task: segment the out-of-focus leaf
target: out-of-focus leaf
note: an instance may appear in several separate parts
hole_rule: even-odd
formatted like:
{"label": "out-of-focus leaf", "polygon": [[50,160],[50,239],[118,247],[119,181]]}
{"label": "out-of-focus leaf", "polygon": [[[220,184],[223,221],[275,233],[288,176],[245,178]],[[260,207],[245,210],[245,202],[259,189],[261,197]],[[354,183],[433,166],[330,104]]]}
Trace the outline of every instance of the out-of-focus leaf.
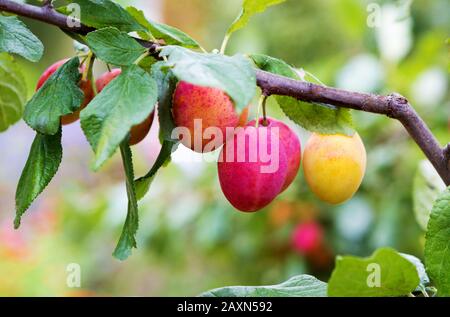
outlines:
{"label": "out-of-focus leaf", "polygon": [[26,101],[27,92],[25,84],[25,80],[19,68],[11,56],[5,53],[1,53],[0,56],[0,132],[7,130],[12,125],[21,119]]}
{"label": "out-of-focus leaf", "polygon": [[243,0],[242,10],[238,18],[234,21],[230,27],[227,32],[228,35],[246,26],[252,16],[258,13],[264,12],[268,7],[279,4],[286,0]]}
{"label": "out-of-focus leaf", "polygon": [[426,268],[429,276],[437,288],[439,296],[450,296],[450,187],[447,187],[447,189],[439,195],[433,206],[427,228],[425,247],[425,252],[424,250]]}
{"label": "out-of-focus leaf", "polygon": [[327,284],[309,275],[300,275],[294,277],[283,283],[277,285],[265,286],[233,286],[215,289],[211,290],[200,295],[202,297],[325,297],[326,295]]}
{"label": "out-of-focus leaf", "polygon": [[380,248],[370,257],[366,258],[362,258],[351,256],[339,256],[336,260],[336,266],[328,283],[328,296],[349,297],[362,297],[366,296],[370,297],[383,296],[405,296],[414,291],[420,282],[419,275],[415,265],[394,250],[389,248]]}

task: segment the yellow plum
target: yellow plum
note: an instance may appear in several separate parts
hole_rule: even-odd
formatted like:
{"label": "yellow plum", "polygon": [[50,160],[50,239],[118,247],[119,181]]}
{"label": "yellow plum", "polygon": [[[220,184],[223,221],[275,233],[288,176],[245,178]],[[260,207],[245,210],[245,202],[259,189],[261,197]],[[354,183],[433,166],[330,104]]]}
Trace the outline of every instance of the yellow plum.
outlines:
{"label": "yellow plum", "polygon": [[358,189],[362,181],[366,167],[366,153],[364,145],[359,135],[356,132],[352,137],[338,134],[334,135],[325,135],[313,133],[306,146],[303,156],[303,167],[306,180],[313,193],[320,199],[331,204],[338,204],[344,202],[352,197]]}

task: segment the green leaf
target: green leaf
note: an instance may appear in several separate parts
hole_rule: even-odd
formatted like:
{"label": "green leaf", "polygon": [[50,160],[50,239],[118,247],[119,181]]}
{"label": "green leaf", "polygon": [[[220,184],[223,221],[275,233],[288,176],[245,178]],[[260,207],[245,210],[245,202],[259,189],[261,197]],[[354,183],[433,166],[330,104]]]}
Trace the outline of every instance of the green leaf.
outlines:
{"label": "green leaf", "polygon": [[138,206],[134,184],[134,172],[132,160],[132,155],[130,147],[128,143],[128,137],[120,144],[120,149],[123,163],[126,179],[126,185],[128,200],[128,208],[127,215],[120,239],[113,254],[113,256],[122,261],[126,259],[131,255],[132,249],[137,247],[135,236],[137,232],[139,224]]}
{"label": "green leaf", "polygon": [[236,107],[240,110],[244,109],[250,102],[254,96],[256,91],[256,75],[250,61],[242,55],[236,55],[231,57],[218,54],[197,53],[181,47],[175,46],[165,46],[161,52],[161,56],[168,56],[168,61],[172,67],[172,71],[179,80],[185,81],[196,85],[217,88],[223,90],[234,100]]}
{"label": "green leaf", "polygon": [[424,289],[429,285],[430,281],[430,280],[426,272],[424,265],[421,261],[421,260],[416,257],[412,255],[401,253],[399,253],[400,255],[409,261],[415,266],[419,276],[420,284],[416,289],[415,291],[420,291],[420,288]]}
{"label": "green leaf", "polygon": [[427,228],[425,247],[425,252],[424,250],[426,268],[429,276],[437,288],[439,296],[450,296],[450,187],[447,187],[447,189],[439,195],[433,206]]}
{"label": "green leaf", "polygon": [[146,18],[144,12],[133,7],[128,7],[127,9],[128,13],[132,16],[139,22],[141,26],[145,28],[151,36],[147,36],[144,34],[138,33],[145,39],[150,41],[153,37],[157,39],[163,39],[166,45],[177,45],[182,46],[188,48],[200,48],[200,45],[193,39],[190,36],[176,28],[165,24],[155,22]]}
{"label": "green leaf", "polygon": [[325,297],[326,295],[327,284],[309,275],[300,275],[294,277],[283,283],[277,285],[267,286],[237,286],[225,287],[211,290],[200,295],[202,297]]}
{"label": "green leaf", "polygon": [[439,194],[444,190],[446,186],[434,168],[428,160],[422,160],[420,163],[414,179],[413,190],[413,203],[415,216],[418,223],[423,230],[426,230],[432,207]]}
{"label": "green leaf", "polygon": [[173,139],[171,135],[176,126],[172,114],[172,98],[178,82],[177,78],[169,68],[166,62],[157,62],[152,66],[151,73],[152,77],[156,80],[158,87],[158,115],[160,127],[160,139],[168,141],[176,142],[179,140]]}
{"label": "green leaf", "polygon": [[140,56],[144,54],[147,50],[134,39],[124,32],[119,31],[117,28],[112,27],[108,27],[89,33],[86,38],[87,44],[98,58],[110,64],[123,66],[133,64]]}
{"label": "green leaf", "polygon": [[80,11],[78,12],[74,7],[66,6],[59,8],[56,10],[66,15],[77,17],[75,15],[79,13],[81,18],[81,22],[85,25],[99,29],[106,27],[115,27],[120,30],[126,32],[140,31],[145,30],[121,5],[109,0],[76,0],[71,1],[71,5],[78,4]]}
{"label": "green leaf", "polygon": [[21,217],[40,193],[44,190],[56,173],[62,160],[61,129],[59,129],[58,133],[54,135],[46,135],[37,133],[32,145],[26,164],[22,172],[16,191],[16,217],[14,223],[16,228],[20,227]]}
{"label": "green leaf", "polygon": [[167,162],[170,162],[171,155],[173,151],[176,146],[176,143],[169,141],[164,141],[161,148],[160,152],[154,164],[150,170],[145,176],[140,178],[135,181],[136,193],[137,199],[140,200],[146,195],[149,190],[155,176],[158,171],[161,167],[165,166]]}
{"label": "green leaf", "polygon": [[84,96],[78,85],[80,78],[79,65],[79,61],[78,57],[74,57],[63,65],[53,74],[49,78],[26,105],[24,115],[24,119],[30,127],[39,132],[45,134],[52,135],[57,133],[59,129],[61,116],[75,112],[81,106]]}
{"label": "green leaf", "polygon": [[246,26],[253,15],[264,12],[268,7],[279,4],[286,0],[244,0],[243,3],[241,12],[237,19],[231,25],[227,32],[228,35]]}
{"label": "green leaf", "polygon": [[[314,103],[309,103],[303,102],[291,97],[281,96],[276,96],[276,100],[287,117],[305,129],[314,132],[325,134],[337,134],[354,135],[351,113],[349,109]],[[283,61],[272,57],[260,54],[250,55],[257,67],[265,71],[300,81],[300,78],[293,68]]]}
{"label": "green leaf", "polygon": [[123,69],[122,73],[103,89],[80,114],[81,122],[81,126],[95,154],[93,165],[94,170],[97,170],[108,158],[112,156],[120,144],[128,134],[132,127],[144,121],[151,113],[157,100],[157,85],[154,79],[147,73],[136,65],[133,65],[128,68]]}
{"label": "green leaf", "polygon": [[8,129],[8,127],[20,120],[22,117],[24,106],[26,101],[27,91],[24,78],[18,66],[15,62],[12,57],[5,53],[0,53],[0,133]]}
{"label": "green leaf", "polygon": [[148,173],[144,176],[135,181],[136,191],[138,200],[142,199],[149,190],[152,182],[159,169],[167,164],[170,160],[172,152],[178,147],[178,140],[171,139],[171,134],[175,126],[172,116],[172,97],[177,84],[177,80],[170,70],[167,68],[167,64],[164,62],[158,62],[153,65],[151,72],[152,76],[156,81],[158,85],[158,115],[160,126],[160,137],[162,141],[162,147],[158,156],[154,164]]}
{"label": "green leaf", "polygon": [[138,66],[145,70],[145,71],[150,72],[153,65],[159,61],[154,57],[152,56],[147,56],[141,60],[138,64]]}
{"label": "green leaf", "polygon": [[366,258],[362,258],[351,256],[337,257],[336,262],[336,266],[328,283],[328,296],[351,297],[405,296],[414,291],[420,282],[418,272],[415,265],[394,250],[389,248],[380,248],[370,257]]}
{"label": "green leaf", "polygon": [[41,41],[15,16],[4,16],[0,14],[0,52],[5,52],[17,54],[27,59],[32,62],[36,62],[40,60],[43,54],[44,47]]}

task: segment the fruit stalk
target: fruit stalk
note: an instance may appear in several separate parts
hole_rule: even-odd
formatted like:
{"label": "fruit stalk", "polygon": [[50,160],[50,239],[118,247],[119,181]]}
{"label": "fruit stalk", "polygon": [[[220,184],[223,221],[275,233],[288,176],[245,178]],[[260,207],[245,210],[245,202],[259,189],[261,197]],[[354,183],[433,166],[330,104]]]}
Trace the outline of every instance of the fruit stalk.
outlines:
{"label": "fruit stalk", "polygon": [[[446,185],[450,185],[450,164],[449,146],[442,148],[426,124],[409,103],[406,98],[396,94],[385,96],[352,92],[318,85],[306,82],[301,82],[262,71],[257,70],[257,84],[267,95],[283,95],[293,97],[306,102],[316,102],[368,112],[385,115],[401,122],[412,138],[418,145],[442,178]],[[66,16],[46,7],[40,7],[8,0],[0,0],[0,10],[37,20],[59,27],[64,30],[81,34],[86,34],[95,30],[82,24],[78,27],[68,28]],[[140,44],[149,49],[150,55],[158,56],[159,44],[144,40],[136,39]]]}

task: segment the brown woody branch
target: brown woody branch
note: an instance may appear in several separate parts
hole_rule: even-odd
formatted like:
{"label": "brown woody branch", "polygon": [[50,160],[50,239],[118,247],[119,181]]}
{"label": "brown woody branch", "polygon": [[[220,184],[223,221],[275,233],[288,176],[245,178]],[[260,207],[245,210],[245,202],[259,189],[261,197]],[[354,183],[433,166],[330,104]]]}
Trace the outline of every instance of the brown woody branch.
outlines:
{"label": "brown woody branch", "polygon": [[[401,122],[410,135],[436,169],[446,185],[450,185],[450,144],[442,148],[430,130],[414,109],[404,97],[397,94],[392,94],[388,96],[384,96],[347,91],[294,80],[259,70],[257,70],[257,85],[268,95],[286,95],[307,102],[316,102],[368,112],[385,115]],[[84,35],[96,29],[81,24],[77,27],[68,27],[68,17],[55,11],[48,6],[40,7],[16,2],[9,0],[0,0],[0,10],[37,20],[56,26],[66,31]],[[149,49],[156,56],[159,44],[136,39],[141,44]]]}

